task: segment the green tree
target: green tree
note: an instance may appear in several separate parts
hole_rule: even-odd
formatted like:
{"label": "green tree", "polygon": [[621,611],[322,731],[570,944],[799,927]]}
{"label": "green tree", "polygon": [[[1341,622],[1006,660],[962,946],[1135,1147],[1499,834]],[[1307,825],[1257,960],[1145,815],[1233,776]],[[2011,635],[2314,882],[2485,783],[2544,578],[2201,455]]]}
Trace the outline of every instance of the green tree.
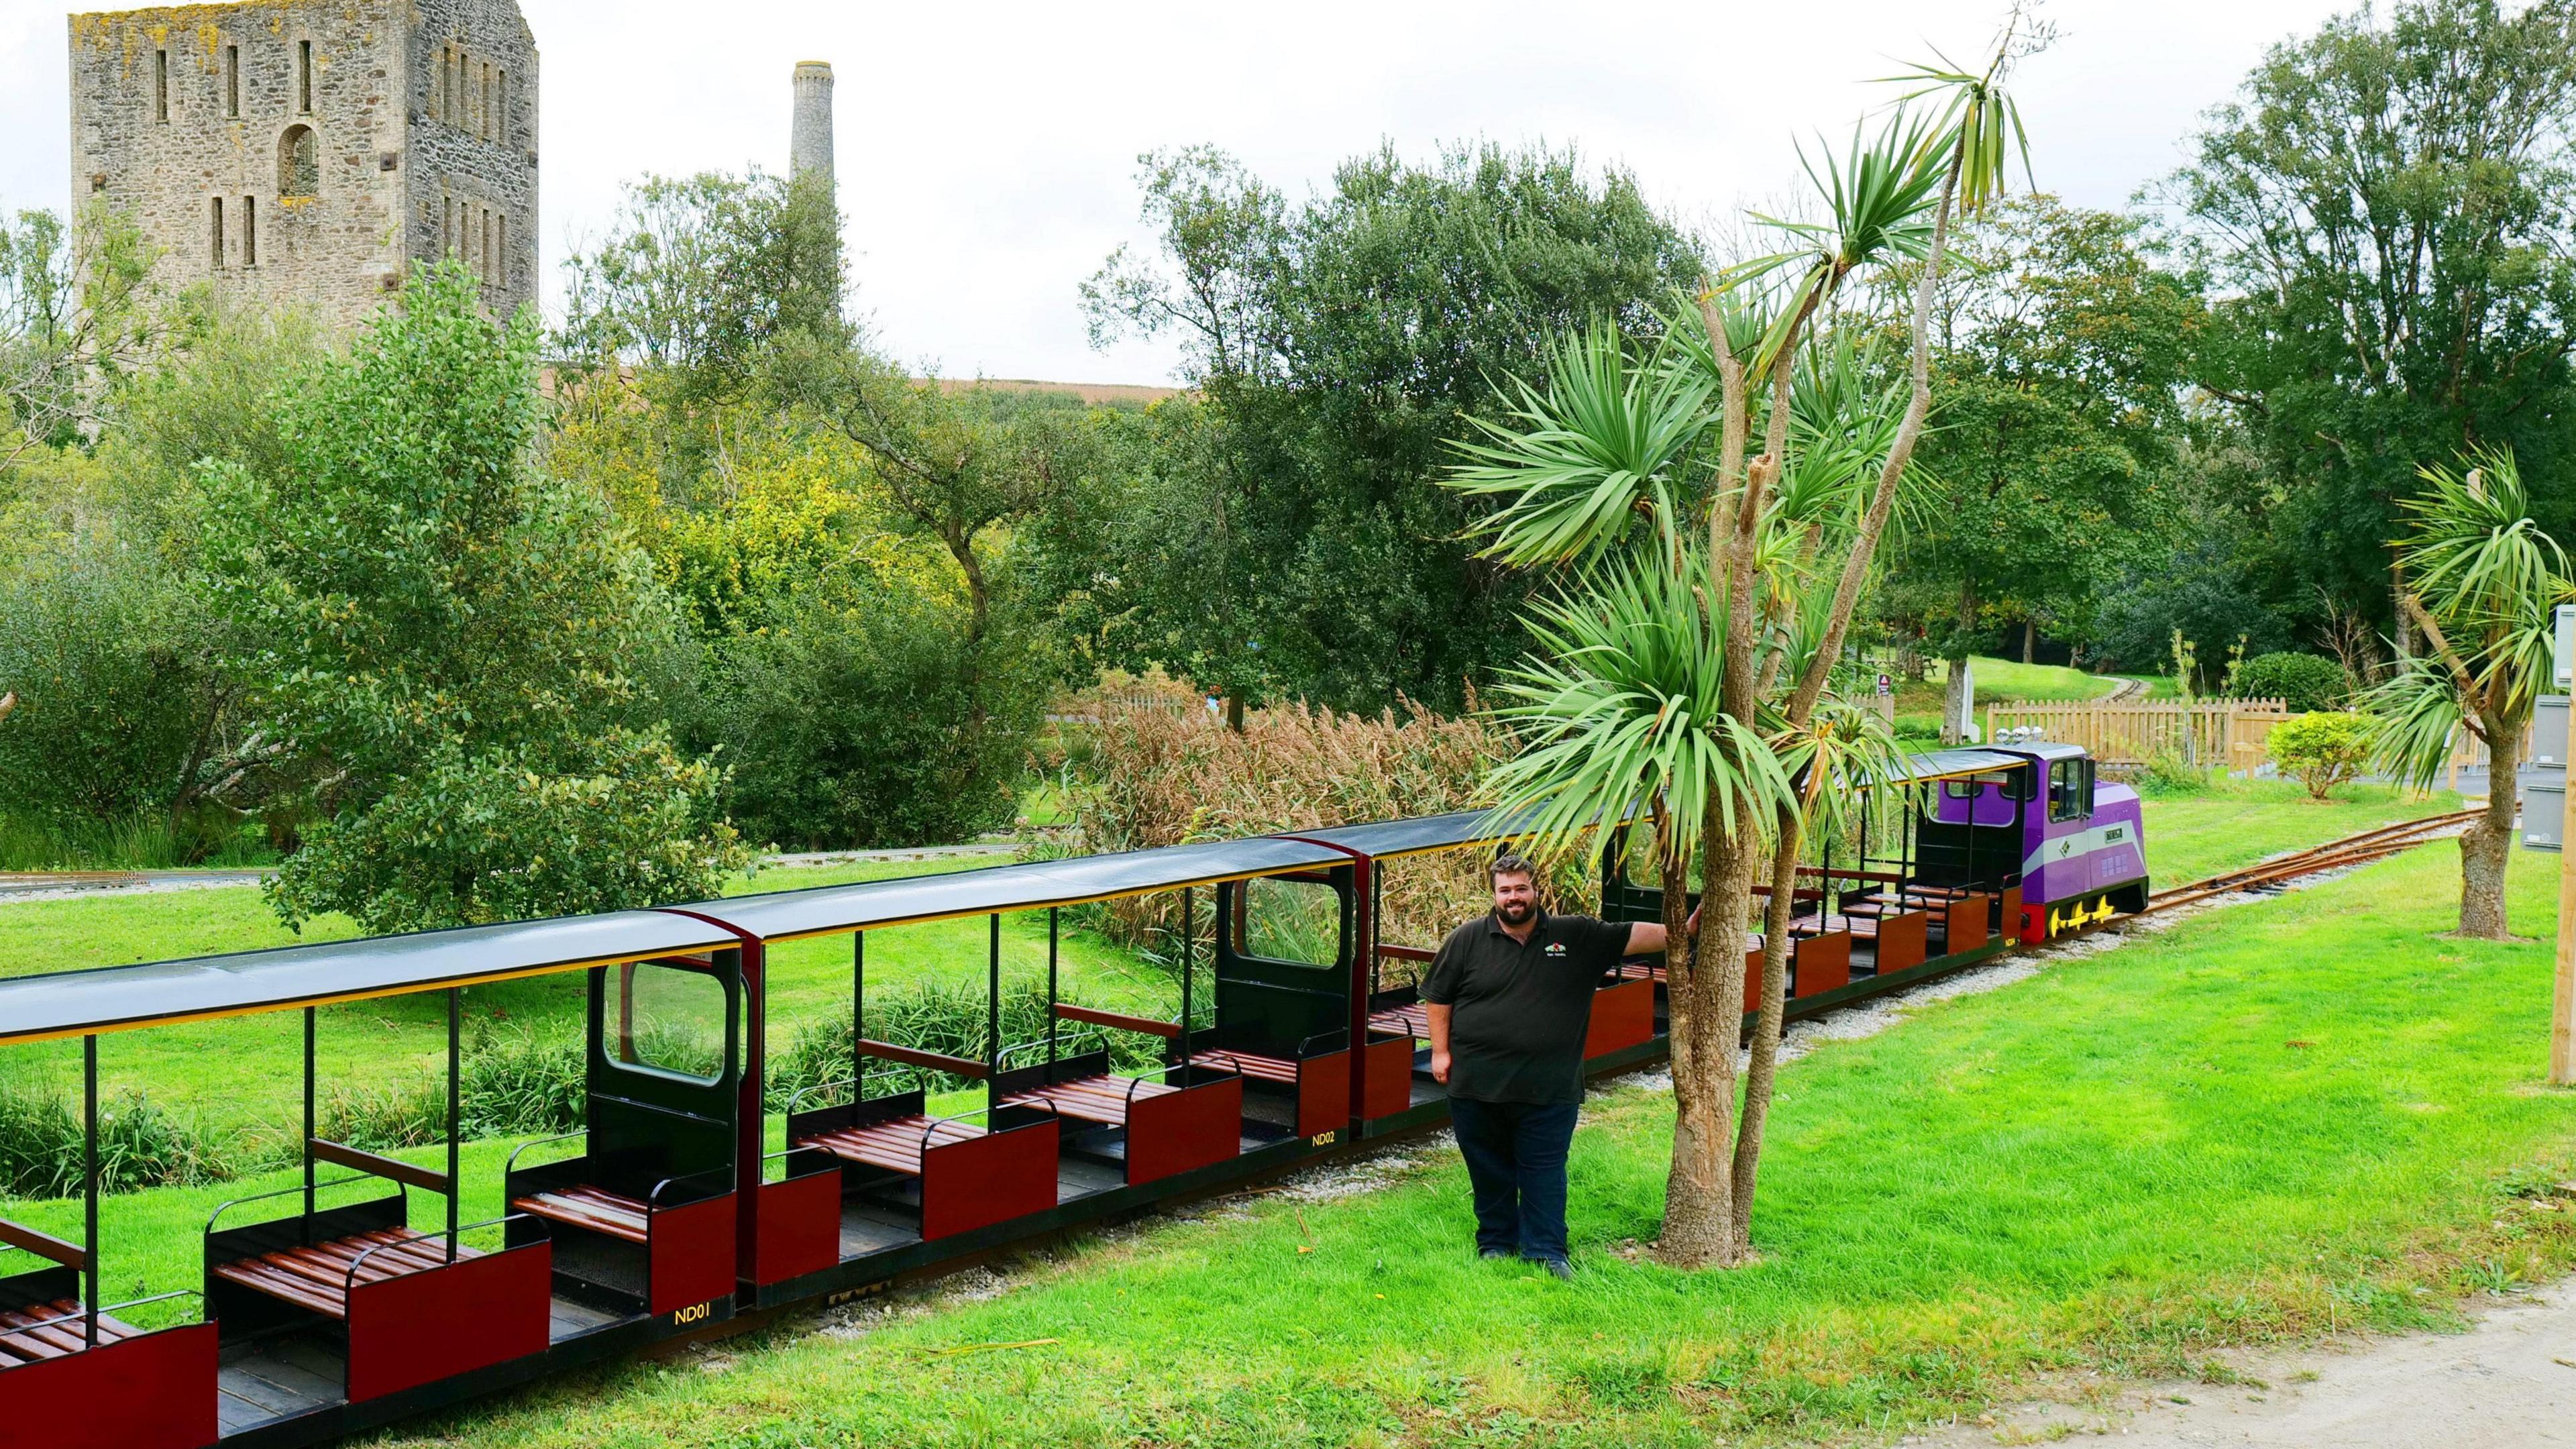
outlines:
{"label": "green tree", "polygon": [[707,762],[681,759],[633,679],[636,658],[670,647],[671,618],[642,558],[611,525],[600,500],[537,472],[530,456],[540,418],[533,320],[499,323],[481,314],[471,274],[451,263],[417,271],[393,310],[341,360],[323,361],[302,378],[281,411],[285,464],[271,476],[228,461],[206,467],[202,555],[219,604],[249,643],[229,664],[252,686],[269,727],[330,769],[320,786],[327,816],[269,887],[270,900],[289,924],[335,908],[380,931],[629,906],[711,893],[744,853],[714,809],[722,774]]}
{"label": "green tree", "polygon": [[0,478],[34,447],[69,445],[94,435],[106,417],[117,387],[158,354],[165,320],[162,300],[149,278],[155,255],[132,220],[98,201],[82,210],[69,227],[53,212],[28,209],[0,222],[0,426]]}
{"label": "green tree", "polygon": [[2364,699],[2379,720],[2375,752],[2382,767],[2427,790],[2437,782],[2462,730],[2488,749],[2492,784],[2484,813],[2461,838],[2462,880],[2459,934],[2482,939],[2509,939],[2504,887],[2518,792],[2513,787],[2522,737],[2553,668],[2553,608],[2576,596],[2565,552],[2531,517],[2530,500],[2514,456],[2499,449],[2468,453],[2465,473],[2437,463],[2421,471],[2426,488],[2403,502],[2412,524],[2399,549],[2408,584],[2399,601],[2428,647]]}
{"label": "green tree", "polygon": [[[1948,103],[1937,128],[1895,113],[1879,133],[1811,166],[1823,221],[1781,224],[1791,248],[1729,270],[1730,288],[1703,291],[1696,332],[1683,329],[1673,351],[1631,360],[1616,332],[1599,325],[1556,343],[1545,387],[1519,385],[1509,423],[1488,424],[1453,481],[1463,492],[1507,501],[1489,525],[1491,555],[1519,565],[1580,566],[1564,597],[1537,610],[1541,654],[1514,671],[1504,694],[1525,748],[1488,781],[1503,809],[1530,811],[1537,833],[1562,842],[1632,812],[1651,818],[1668,942],[1666,967],[1677,1118],[1660,1254],[1683,1267],[1744,1262],[1785,1008],[1786,945],[1807,836],[1837,832],[1862,780],[1887,777],[1893,744],[1873,715],[1836,696],[1833,670],[1931,406],[1931,313],[1954,210],[1977,211],[1999,193],[2009,141],[2020,125],[1997,80],[2014,43],[2012,29],[1984,75],[1924,67],[1910,78]],[[1871,407],[1802,439],[1792,404],[1801,349],[1819,347],[1844,283],[1907,260],[1917,262],[1904,407],[1883,431]],[[1767,876],[1764,988],[1739,1112],[1736,1067],[1755,879]],[[1767,390],[1761,453],[1748,460],[1757,392]],[[1702,890],[1696,938],[1684,928],[1694,869]]]}
{"label": "green tree", "polygon": [[[1935,301],[1934,416],[1919,456],[1921,472],[1889,563],[1901,597],[1938,612],[1925,620],[1942,656],[1952,661],[1946,722],[1959,714],[1960,661],[1990,645],[1996,619],[2090,620],[2095,590],[2114,582],[2119,560],[2165,530],[2181,426],[2180,391],[2202,314],[2187,282],[2154,266],[2127,217],[2074,209],[2043,193],[2001,204],[1963,232]],[[1912,278],[1899,273],[1887,285],[1900,289]]]}
{"label": "green tree", "polygon": [[1293,696],[1370,712],[1404,695],[1455,710],[1470,680],[1489,676],[1526,646],[1519,614],[1533,581],[1480,556],[1464,536],[1494,505],[1438,486],[1449,444],[1473,417],[1496,417],[1495,381],[1540,370],[1549,336],[1605,317],[1633,330],[1654,327],[1652,306],[1703,270],[1691,241],[1650,209],[1624,172],[1590,173],[1573,155],[1487,146],[1449,150],[1428,166],[1407,165],[1389,149],[1346,162],[1328,193],[1296,208],[1220,153],[1204,148],[1144,157],[1144,216],[1161,234],[1155,262],[1117,253],[1084,291],[1096,334],[1178,335],[1200,412],[1168,414],[1160,438],[1175,450],[1144,472],[1137,517],[1153,521],[1118,554],[1122,662],[1161,664],[1236,697]]}
{"label": "green tree", "polygon": [[[2569,455],[2570,327],[2576,327],[2576,232],[2571,232],[2569,122],[2576,113],[2576,3],[2543,0],[2508,13],[2494,0],[2411,0],[2379,15],[2366,7],[2334,20],[2307,39],[2275,47],[2247,79],[2241,101],[2216,109],[2196,141],[2198,157],[2164,188],[2194,255],[2228,293],[2197,371],[2203,386],[2228,403],[2288,488],[2275,517],[2274,567],[2305,590],[2319,585],[2344,606],[2364,606],[2406,646],[2413,624],[2399,604],[2407,583],[2386,547],[2421,466],[2476,446],[2507,447],[2544,474]],[[2552,526],[2568,522],[2569,501],[2544,498]]]}

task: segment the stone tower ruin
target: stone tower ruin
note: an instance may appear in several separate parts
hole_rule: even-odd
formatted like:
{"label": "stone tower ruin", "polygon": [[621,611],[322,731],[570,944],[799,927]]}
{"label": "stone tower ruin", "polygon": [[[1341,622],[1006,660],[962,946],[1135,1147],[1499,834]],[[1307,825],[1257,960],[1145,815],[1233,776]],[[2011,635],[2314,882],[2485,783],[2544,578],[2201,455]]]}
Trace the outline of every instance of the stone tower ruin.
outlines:
{"label": "stone tower ruin", "polygon": [[204,282],[226,297],[270,305],[305,305],[340,327],[364,323],[399,285],[413,262],[454,255],[473,267],[495,312],[534,300],[538,262],[538,54],[516,0],[245,0],[70,16],[72,177],[75,203],[99,200],[131,216],[157,251],[156,278],[174,289]]}

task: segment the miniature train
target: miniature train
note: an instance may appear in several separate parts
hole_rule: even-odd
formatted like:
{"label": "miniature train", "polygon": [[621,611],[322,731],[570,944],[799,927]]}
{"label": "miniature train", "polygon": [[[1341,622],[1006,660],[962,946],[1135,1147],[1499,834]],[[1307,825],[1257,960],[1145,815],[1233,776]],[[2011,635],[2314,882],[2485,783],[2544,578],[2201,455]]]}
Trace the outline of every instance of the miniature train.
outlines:
{"label": "miniature train", "polygon": [[[1495,846],[1509,833],[1470,813],[565,918],[0,980],[0,1043],[80,1040],[91,1151],[81,1244],[0,1220],[0,1249],[34,1265],[0,1276],[0,1449],[156,1449],[317,1443],[784,1304],[845,1301],[985,1251],[1242,1182],[1446,1120],[1447,1101],[1428,1073],[1423,1007],[1388,967],[1428,960],[1427,948],[1377,939],[1385,871],[1411,856]],[[1789,969],[1793,1018],[1928,978],[2146,905],[2146,868],[2135,792],[2098,781],[2080,749],[2041,745],[1914,756],[1896,853],[1807,871]],[[201,1298],[200,1320],[140,1332],[100,1302],[97,1064],[103,1038],[130,1029],[290,1009],[305,1012],[303,1182],[223,1206],[204,1233],[204,1285],[140,1301]],[[459,1223],[458,991],[482,983],[571,971],[588,974],[585,1129],[567,1138],[521,1144],[504,1168],[504,1218]],[[323,1139],[314,1120],[317,1006],[435,990],[449,993],[448,1153],[444,1172]],[[1067,906],[1173,890],[1193,914],[1204,886],[1214,909],[1213,1001],[1202,1007],[1185,951],[1177,1023],[1096,1010],[1059,999],[1057,914]],[[873,1040],[864,1033],[867,933],[896,925],[977,916],[991,920],[987,1042],[973,1058]],[[772,1114],[764,1106],[767,952],[782,942],[840,935],[852,940],[850,1076]],[[1596,1076],[1660,1057],[1664,1019],[1660,962],[1634,959],[1600,983],[1585,1051]],[[1002,914],[1049,912],[1048,1035],[1006,1046],[999,1031]],[[1658,919],[1660,893],[1628,880],[1618,831],[1602,850],[1602,909],[1613,919]],[[1160,1071],[1120,1074],[1098,1041],[1112,1031],[1152,1041]],[[943,1114],[922,1085],[930,1074],[984,1085],[983,1107]],[[1759,999],[1758,948],[1745,1003]]]}

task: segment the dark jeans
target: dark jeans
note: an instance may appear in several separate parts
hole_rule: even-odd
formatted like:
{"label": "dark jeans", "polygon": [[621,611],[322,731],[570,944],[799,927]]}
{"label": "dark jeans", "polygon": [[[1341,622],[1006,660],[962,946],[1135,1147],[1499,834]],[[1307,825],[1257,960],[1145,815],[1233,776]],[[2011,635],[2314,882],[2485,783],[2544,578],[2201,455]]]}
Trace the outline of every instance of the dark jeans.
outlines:
{"label": "dark jeans", "polygon": [[1472,1184],[1479,1250],[1513,1253],[1536,1261],[1567,1259],[1567,1159],[1579,1112],[1578,1103],[1545,1104],[1497,1103],[1452,1098],[1454,1129]]}

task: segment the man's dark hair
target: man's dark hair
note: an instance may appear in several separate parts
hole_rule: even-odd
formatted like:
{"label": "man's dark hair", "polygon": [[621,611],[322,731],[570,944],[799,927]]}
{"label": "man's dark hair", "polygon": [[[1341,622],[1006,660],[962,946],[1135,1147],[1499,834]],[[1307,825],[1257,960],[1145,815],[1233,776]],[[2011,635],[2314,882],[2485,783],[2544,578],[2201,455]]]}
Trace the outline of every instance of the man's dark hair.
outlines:
{"label": "man's dark hair", "polygon": [[1527,859],[1517,853],[1506,851],[1496,856],[1488,866],[1489,886],[1495,878],[1508,874],[1518,874],[1528,877],[1535,883],[1538,872]]}

